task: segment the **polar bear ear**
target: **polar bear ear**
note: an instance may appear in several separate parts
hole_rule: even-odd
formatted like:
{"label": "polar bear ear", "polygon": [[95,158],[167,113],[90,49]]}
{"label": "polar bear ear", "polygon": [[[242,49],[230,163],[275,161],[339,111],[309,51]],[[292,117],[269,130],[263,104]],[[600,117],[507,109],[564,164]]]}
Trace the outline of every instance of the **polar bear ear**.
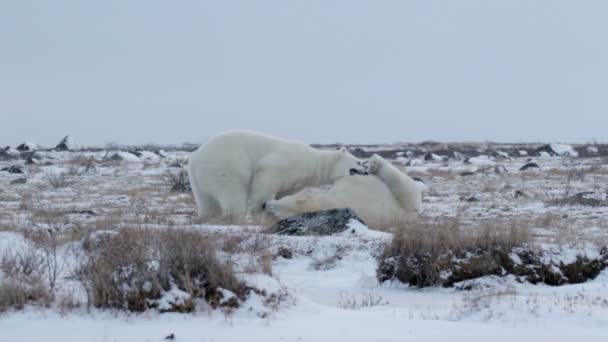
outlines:
{"label": "polar bear ear", "polygon": [[344,153],[348,153],[348,149],[344,146],[341,146],[339,149],[340,152]]}

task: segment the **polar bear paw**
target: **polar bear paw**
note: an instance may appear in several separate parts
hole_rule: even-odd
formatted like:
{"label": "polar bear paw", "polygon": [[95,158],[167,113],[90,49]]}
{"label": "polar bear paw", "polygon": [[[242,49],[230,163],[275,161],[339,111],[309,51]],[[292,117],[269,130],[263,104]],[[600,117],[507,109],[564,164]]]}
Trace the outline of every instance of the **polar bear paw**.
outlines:
{"label": "polar bear paw", "polygon": [[377,174],[378,171],[380,167],[380,161],[376,160],[375,158],[371,158],[368,163],[367,170],[368,173],[371,174]]}

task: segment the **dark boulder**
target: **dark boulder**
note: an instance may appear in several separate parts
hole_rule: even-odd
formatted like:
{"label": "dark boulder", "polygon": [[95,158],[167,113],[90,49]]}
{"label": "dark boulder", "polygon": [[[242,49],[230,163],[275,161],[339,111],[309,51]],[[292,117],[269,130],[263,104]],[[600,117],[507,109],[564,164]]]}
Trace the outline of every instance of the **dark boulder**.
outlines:
{"label": "dark boulder", "polygon": [[66,136],[56,145],[55,149],[58,151],[67,151],[70,149],[69,146],[69,136]]}
{"label": "dark boulder", "polygon": [[465,177],[472,176],[476,174],[474,172],[466,171],[464,173],[463,171],[460,175],[460,176]]}
{"label": "dark boulder", "polygon": [[11,185],[24,184],[27,182],[27,178],[23,177],[24,178],[18,178],[14,180],[13,179],[10,183]]}
{"label": "dark boulder", "polygon": [[308,235],[319,236],[331,235],[343,232],[349,229],[349,223],[354,220],[364,223],[351,208],[343,208],[341,209],[335,209],[306,213],[298,215],[281,220],[273,225],[268,231],[270,233],[284,235],[304,236]]}
{"label": "dark boulder", "polygon": [[2,150],[4,151],[0,151],[0,161],[3,161],[14,160],[18,158],[6,150]]}
{"label": "dark boulder", "polygon": [[0,169],[0,171],[6,171],[13,174],[23,174],[24,172],[22,167],[17,165],[13,165],[11,166]]}
{"label": "dark boulder", "polygon": [[533,162],[528,162],[519,169],[520,171],[524,171],[526,170],[535,168],[538,169],[540,168],[538,164]]}

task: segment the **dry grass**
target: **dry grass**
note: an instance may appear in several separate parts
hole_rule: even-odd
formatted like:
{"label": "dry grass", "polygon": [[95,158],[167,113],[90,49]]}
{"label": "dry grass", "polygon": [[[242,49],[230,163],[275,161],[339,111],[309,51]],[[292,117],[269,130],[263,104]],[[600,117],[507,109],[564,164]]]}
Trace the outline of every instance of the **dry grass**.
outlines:
{"label": "dry grass", "polygon": [[0,312],[10,309],[23,309],[26,304],[49,305],[53,298],[52,293],[44,282],[44,257],[32,249],[4,253],[0,260],[0,269],[4,275],[0,284]]}
{"label": "dry grass", "polygon": [[213,307],[220,306],[222,299],[221,288],[230,290],[242,299],[245,295],[245,287],[236,279],[231,265],[219,261],[216,255],[215,242],[207,235],[192,231],[171,229],[165,230],[123,229],[117,235],[109,236],[106,240],[90,250],[88,260],[77,273],[77,279],[81,281],[87,292],[89,303],[96,307],[123,309],[131,311],[142,311],[156,306],[163,293],[175,288],[188,294],[188,298],[167,311],[189,312],[195,309],[197,300],[201,298]]}
{"label": "dry grass", "polygon": [[471,263],[471,270],[458,270],[464,273],[455,277],[474,278],[489,274],[493,274],[500,271],[499,262],[494,262],[493,258],[501,258],[513,248],[525,244],[532,239],[527,225],[490,223],[477,227],[469,227],[462,225],[456,218],[424,223],[418,223],[406,226],[394,234],[392,241],[388,244],[380,257],[377,276],[380,282],[395,278],[405,283],[420,287],[437,285],[443,281],[441,273],[453,266],[454,260],[466,258],[473,254],[485,256],[476,263]]}

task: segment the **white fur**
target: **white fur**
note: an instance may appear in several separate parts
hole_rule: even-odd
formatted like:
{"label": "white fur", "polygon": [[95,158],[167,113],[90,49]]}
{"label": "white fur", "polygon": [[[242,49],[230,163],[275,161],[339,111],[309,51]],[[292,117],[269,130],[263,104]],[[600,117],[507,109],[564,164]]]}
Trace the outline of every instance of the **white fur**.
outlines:
{"label": "white fur", "polygon": [[265,209],[280,219],[306,212],[348,207],[354,210],[368,226],[379,229],[397,226],[416,216],[420,209],[421,194],[422,188],[415,181],[388,162],[379,156],[375,155],[370,159],[370,169],[375,175],[362,176],[356,175],[338,179],[329,189],[311,188],[305,189],[295,194],[267,202]]}
{"label": "white fur", "polygon": [[248,131],[229,131],[213,137],[191,154],[188,169],[188,173],[198,209],[199,217],[203,219],[217,218],[238,221],[244,220],[247,214],[255,215],[261,212],[263,203],[281,196],[293,193],[307,186],[316,186],[330,183],[349,174],[350,169],[361,170],[360,162],[343,148],[339,150],[326,151],[315,149],[303,143],[276,138]]}
{"label": "white fur", "polygon": [[391,163],[383,158],[379,154],[375,154],[368,160],[368,171],[369,173],[377,176],[384,181],[404,211],[409,212],[419,212],[421,207],[421,188],[418,182],[414,180]]}

